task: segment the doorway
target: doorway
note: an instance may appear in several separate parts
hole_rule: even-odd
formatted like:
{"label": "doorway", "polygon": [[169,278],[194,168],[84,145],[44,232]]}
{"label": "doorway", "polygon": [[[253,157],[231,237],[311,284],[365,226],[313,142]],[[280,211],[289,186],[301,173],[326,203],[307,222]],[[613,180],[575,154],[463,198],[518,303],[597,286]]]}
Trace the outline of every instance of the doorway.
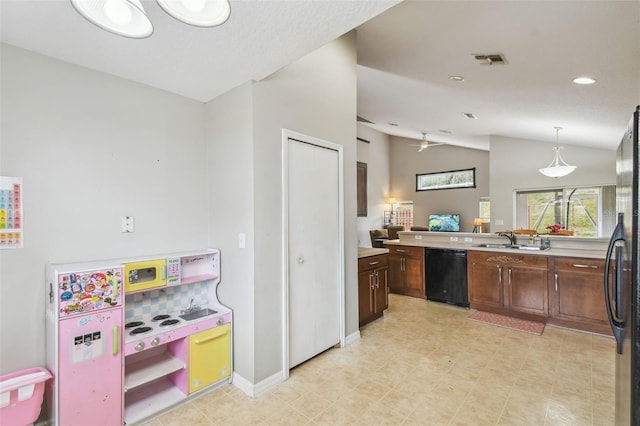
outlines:
{"label": "doorway", "polygon": [[343,159],[342,146],[284,129],[283,134],[283,282],[283,358],[285,377],[288,377],[289,369],[338,344],[343,346],[345,341],[344,320],[344,267],[343,172]]}

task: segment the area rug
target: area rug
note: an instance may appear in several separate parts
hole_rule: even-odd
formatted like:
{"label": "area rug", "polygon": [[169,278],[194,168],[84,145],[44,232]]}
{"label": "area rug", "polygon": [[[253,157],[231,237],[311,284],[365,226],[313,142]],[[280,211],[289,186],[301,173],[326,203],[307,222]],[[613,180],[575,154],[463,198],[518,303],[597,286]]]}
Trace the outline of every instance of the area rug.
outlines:
{"label": "area rug", "polygon": [[474,311],[468,318],[468,319],[479,322],[494,325],[500,327],[512,329],[538,335],[542,335],[545,325],[546,324],[538,322],[513,318],[497,314],[480,311]]}

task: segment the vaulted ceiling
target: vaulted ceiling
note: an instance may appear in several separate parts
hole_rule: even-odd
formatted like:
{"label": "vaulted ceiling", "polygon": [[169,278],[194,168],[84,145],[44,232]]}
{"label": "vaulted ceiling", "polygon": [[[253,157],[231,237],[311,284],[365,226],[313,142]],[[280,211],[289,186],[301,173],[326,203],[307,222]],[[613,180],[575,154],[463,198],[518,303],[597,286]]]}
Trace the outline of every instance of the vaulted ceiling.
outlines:
{"label": "vaulted ceiling", "polygon": [[[9,44],[205,102],[249,80],[259,80],[352,29],[358,29],[358,115],[382,132],[417,139],[426,131],[430,140],[488,150],[491,135],[554,142],[556,126],[561,126],[560,143],[615,149],[635,105],[640,104],[640,1],[436,1],[356,0],[231,0],[232,16],[225,25],[209,29],[188,26],[166,15],[153,0],[141,1],[155,29],[151,38],[136,40],[120,37],[97,28],[78,15],[68,0],[0,0],[1,41]],[[503,54],[505,65],[482,65],[474,55]],[[594,85],[578,86],[571,79],[584,74],[597,79]],[[473,113],[478,119],[467,119],[462,113]],[[464,77],[464,81],[449,80],[454,75]]]}

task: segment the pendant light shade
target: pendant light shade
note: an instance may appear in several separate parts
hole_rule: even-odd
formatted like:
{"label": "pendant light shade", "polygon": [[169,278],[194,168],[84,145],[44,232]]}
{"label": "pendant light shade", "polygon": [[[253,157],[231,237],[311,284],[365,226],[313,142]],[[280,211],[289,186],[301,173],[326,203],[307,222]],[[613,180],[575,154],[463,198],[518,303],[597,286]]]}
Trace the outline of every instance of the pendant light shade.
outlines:
{"label": "pendant light shade", "polygon": [[123,36],[133,38],[145,38],[150,36],[153,32],[153,26],[147,16],[139,0],[70,0],[73,7],[85,18],[94,24],[110,32]]}
{"label": "pendant light shade", "polygon": [[[572,166],[567,164],[561,157],[560,152],[561,147],[557,146],[552,148],[555,153],[553,161],[545,168],[539,169],[540,173],[546,176],[556,178],[565,176],[573,172],[576,168],[576,166]],[[558,141],[558,134],[562,127],[555,127],[556,131],[556,144]]]}
{"label": "pendant light shade", "polygon": [[228,0],[157,0],[157,2],[163,10],[176,19],[188,24],[200,27],[212,27],[220,25],[227,21],[230,15],[230,5]]}

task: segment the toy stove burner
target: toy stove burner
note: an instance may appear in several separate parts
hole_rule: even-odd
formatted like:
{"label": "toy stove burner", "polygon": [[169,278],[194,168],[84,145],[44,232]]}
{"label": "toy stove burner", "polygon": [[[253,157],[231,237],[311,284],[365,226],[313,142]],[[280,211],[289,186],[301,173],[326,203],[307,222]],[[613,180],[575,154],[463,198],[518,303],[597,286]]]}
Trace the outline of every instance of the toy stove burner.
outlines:
{"label": "toy stove burner", "polygon": [[159,314],[161,315],[154,316],[152,319],[152,321],[160,321],[165,320],[171,317],[167,314]]}
{"label": "toy stove burner", "polygon": [[129,334],[132,335],[137,335],[146,333],[152,331],[152,327],[145,326],[143,327],[138,327],[132,330]]}
{"label": "toy stove burner", "polygon": [[167,319],[160,323],[160,325],[161,327],[174,325],[180,322],[178,319]]}
{"label": "toy stove burner", "polygon": [[143,325],[145,323],[142,321],[133,321],[125,324],[125,328],[133,328],[138,327]]}

